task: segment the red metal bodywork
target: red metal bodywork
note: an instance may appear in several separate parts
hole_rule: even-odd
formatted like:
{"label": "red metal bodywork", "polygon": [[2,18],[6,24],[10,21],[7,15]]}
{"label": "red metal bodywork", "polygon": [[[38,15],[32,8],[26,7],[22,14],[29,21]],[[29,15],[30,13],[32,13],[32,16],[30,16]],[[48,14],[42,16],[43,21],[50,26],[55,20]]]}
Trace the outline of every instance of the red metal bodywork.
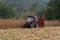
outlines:
{"label": "red metal bodywork", "polygon": [[38,20],[38,26],[44,26],[44,18],[43,20],[42,15]]}
{"label": "red metal bodywork", "polygon": [[30,21],[31,22],[26,22],[25,24],[29,25],[33,23]]}

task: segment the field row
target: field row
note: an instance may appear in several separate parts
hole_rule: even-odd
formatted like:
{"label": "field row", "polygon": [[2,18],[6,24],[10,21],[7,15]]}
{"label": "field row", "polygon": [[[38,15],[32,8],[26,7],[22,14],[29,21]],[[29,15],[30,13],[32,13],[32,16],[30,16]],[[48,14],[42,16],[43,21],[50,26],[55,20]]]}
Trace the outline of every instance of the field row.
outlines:
{"label": "field row", "polygon": [[[0,19],[0,28],[21,28],[25,22],[25,21],[21,19],[16,19],[18,20],[14,19]],[[46,21],[44,22],[45,26],[60,26],[60,21]]]}
{"label": "field row", "polygon": [[27,29],[21,28],[17,28],[19,29],[15,28],[17,29],[0,29],[0,40],[60,40],[60,26],[55,26],[57,27],[49,26],[51,27],[38,28],[33,28],[29,29],[25,28]]}

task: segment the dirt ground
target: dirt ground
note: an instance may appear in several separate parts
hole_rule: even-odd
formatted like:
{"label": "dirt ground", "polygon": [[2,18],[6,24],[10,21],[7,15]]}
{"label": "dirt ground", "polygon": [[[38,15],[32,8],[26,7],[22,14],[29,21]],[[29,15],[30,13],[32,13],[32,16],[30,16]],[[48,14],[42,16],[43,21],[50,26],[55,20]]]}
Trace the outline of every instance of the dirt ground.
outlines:
{"label": "dirt ground", "polygon": [[52,27],[54,26],[48,26],[50,27],[38,28],[29,28],[31,29],[24,28],[26,29],[22,28],[10,29],[0,29],[0,40],[60,40],[60,26]]}

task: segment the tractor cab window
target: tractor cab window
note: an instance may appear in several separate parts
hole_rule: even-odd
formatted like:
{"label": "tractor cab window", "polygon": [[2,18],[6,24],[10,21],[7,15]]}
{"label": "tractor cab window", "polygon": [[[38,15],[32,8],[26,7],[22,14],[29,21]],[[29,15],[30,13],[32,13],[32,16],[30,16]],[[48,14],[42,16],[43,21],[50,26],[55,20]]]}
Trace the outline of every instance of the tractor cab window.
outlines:
{"label": "tractor cab window", "polygon": [[27,21],[33,21],[33,18],[27,18]]}

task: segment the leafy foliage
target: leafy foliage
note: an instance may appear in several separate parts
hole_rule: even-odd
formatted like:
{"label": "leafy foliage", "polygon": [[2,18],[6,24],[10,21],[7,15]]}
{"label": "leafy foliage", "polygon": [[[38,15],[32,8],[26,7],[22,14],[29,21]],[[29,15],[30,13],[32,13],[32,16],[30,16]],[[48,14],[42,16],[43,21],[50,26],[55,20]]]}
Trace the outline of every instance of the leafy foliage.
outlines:
{"label": "leafy foliage", "polygon": [[5,18],[14,18],[18,17],[17,12],[15,9],[14,10],[10,4],[5,4],[0,1],[0,17]]}
{"label": "leafy foliage", "polygon": [[51,0],[48,5],[45,15],[45,18],[49,20],[56,20],[54,19],[59,20],[60,20],[60,0]]}
{"label": "leafy foliage", "polygon": [[44,8],[42,7],[43,6],[38,3],[33,3],[30,9],[30,11],[34,13],[35,15],[39,17],[41,14],[42,16],[42,12]]}

